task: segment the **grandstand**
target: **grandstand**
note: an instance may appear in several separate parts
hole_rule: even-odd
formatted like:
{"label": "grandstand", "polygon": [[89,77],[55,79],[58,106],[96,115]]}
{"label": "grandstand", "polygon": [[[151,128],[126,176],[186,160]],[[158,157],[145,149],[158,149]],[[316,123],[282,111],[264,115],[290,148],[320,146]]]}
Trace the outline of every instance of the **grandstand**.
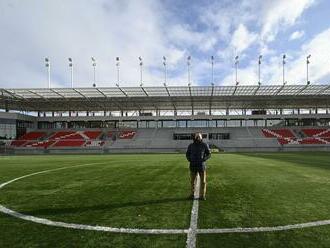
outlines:
{"label": "grandstand", "polygon": [[223,151],[237,152],[244,151],[285,151],[330,150],[330,85],[260,85],[238,86],[189,86],[171,87],[164,85],[164,87],[142,87],[79,88],[13,89],[1,89],[0,106],[3,110],[0,114],[0,136],[3,142],[3,151],[14,154],[75,153],[125,153],[148,152],[183,152],[191,141],[191,134],[196,131],[202,132],[205,140],[216,149]]}

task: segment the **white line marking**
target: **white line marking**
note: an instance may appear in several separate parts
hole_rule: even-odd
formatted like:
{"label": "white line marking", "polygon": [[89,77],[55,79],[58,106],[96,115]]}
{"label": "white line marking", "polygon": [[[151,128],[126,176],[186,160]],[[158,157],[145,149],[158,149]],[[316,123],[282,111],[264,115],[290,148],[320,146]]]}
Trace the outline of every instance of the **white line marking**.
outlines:
{"label": "white line marking", "polygon": [[[102,226],[98,226],[60,222],[23,214],[7,208],[0,204],[0,212],[24,220],[46,225],[67,228],[85,230],[99,231],[121,233],[150,234],[187,234],[187,247],[195,247],[196,241],[196,234],[215,233],[236,233],[259,232],[286,231],[285,230],[297,229],[321,226],[330,225],[330,220],[323,220],[312,222],[288,225],[269,227],[227,228],[205,229],[197,229],[198,209],[199,201],[194,199],[191,215],[190,229],[150,229],[128,228],[121,228]],[[46,170],[22,176],[0,184],[0,189],[9,184],[16,181],[32,176],[45,173],[61,170],[97,164],[107,164],[103,162],[104,163],[92,163]],[[197,199],[201,182],[198,175],[194,194]],[[188,244],[192,244],[195,246],[188,246]]]}
{"label": "white line marking", "polygon": [[196,234],[198,221],[198,217],[199,199],[198,201],[199,196],[200,184],[200,179],[199,174],[196,179],[196,183],[194,191],[194,197],[193,204],[191,212],[190,228],[188,230],[187,238],[186,243],[186,247],[189,248],[195,248],[196,246]]}
{"label": "white line marking", "polygon": [[[54,221],[47,219],[23,214],[7,208],[0,204],[0,212],[7,214],[20,219],[50,226],[62,227],[66,228],[77,229],[89,230],[110,232],[129,233],[133,233],[140,234],[138,233],[149,234],[183,234],[189,231],[186,229],[149,229],[127,228],[119,228],[102,226],[98,226],[79,224],[69,223]],[[104,162],[100,163],[91,163],[64,167],[37,172],[22,176],[11,180],[4,183],[0,184],[0,189],[9,184],[14,182],[31,176],[67,169],[85,166],[101,164],[107,164]]]}
{"label": "white line marking", "polygon": [[226,228],[206,229],[199,229],[198,228],[197,233],[203,234],[208,233],[241,233],[262,232],[266,232],[281,231],[311,227],[330,225],[330,220],[323,220],[319,221],[311,222],[296,224],[279,226],[269,227],[260,227],[240,228],[242,227],[236,228]]}
{"label": "white line marking", "polygon": [[16,178],[1,184],[0,185],[0,189],[7,185],[11,183],[22,179],[28,177],[36,175],[45,173],[52,172],[65,169],[80,167],[85,166],[100,164],[106,164],[103,162],[101,163],[92,163],[77,165],[73,166],[61,167],[59,168],[46,170],[33,173]]}
{"label": "white line marking", "polygon": [[100,231],[109,232],[124,233],[147,234],[183,234],[188,232],[187,229],[148,229],[128,228],[118,228],[102,226],[95,225],[97,226],[90,225],[78,224],[62,222],[49,220],[50,219],[40,218],[23,214],[12,210],[0,205],[0,211],[4,213],[20,219],[50,226],[61,227],[75,229],[87,230]]}

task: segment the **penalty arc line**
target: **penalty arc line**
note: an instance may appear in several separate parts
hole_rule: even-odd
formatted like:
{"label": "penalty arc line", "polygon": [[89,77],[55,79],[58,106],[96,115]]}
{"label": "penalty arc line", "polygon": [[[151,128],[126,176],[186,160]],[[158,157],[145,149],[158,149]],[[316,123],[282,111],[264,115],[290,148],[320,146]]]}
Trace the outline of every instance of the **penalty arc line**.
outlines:
{"label": "penalty arc line", "polygon": [[[0,204],[0,212],[4,213],[11,216],[28,221],[40,224],[51,226],[68,228],[75,229],[88,230],[109,232],[122,233],[147,234],[183,234],[188,233],[188,229],[150,229],[128,228],[120,228],[94,225],[90,225],[70,223],[63,222],[57,221],[53,221],[45,218],[41,218],[29,215],[26,215],[10,209]],[[52,172],[67,169],[93,165],[106,164],[104,161],[99,163],[93,163],[83,164],[52,169],[41,171],[25,175],[0,184],[0,189],[9,184],[14,182],[31,176]]]}
{"label": "penalty arc line", "polygon": [[45,225],[57,227],[61,227],[73,229],[87,230],[108,232],[119,233],[143,234],[184,234],[189,231],[185,229],[150,229],[128,228],[121,228],[93,225],[79,224],[62,222],[58,221],[54,221],[47,219],[23,214],[12,210],[0,205],[0,211],[11,216],[28,221]]}
{"label": "penalty arc line", "polygon": [[[120,228],[104,226],[69,223],[49,220],[47,219],[23,214],[0,205],[0,212],[20,219],[50,226],[60,227],[74,229],[98,231],[121,233],[148,234],[187,234],[187,247],[195,247],[193,246],[188,246],[188,241],[193,244],[196,240],[196,234],[219,233],[240,233],[263,232],[281,231],[314,227],[321,226],[330,225],[330,219],[311,222],[287,225],[270,227],[250,227],[226,228],[204,229],[197,229],[198,211],[198,207],[199,203],[197,199],[194,198],[192,210],[190,228],[188,229],[151,229],[129,228]],[[31,176],[66,169],[99,164],[107,164],[103,162],[101,163],[91,163],[46,170],[22,176],[0,184],[0,189],[11,183]],[[195,193],[199,191],[200,183],[199,175],[197,178],[196,186],[194,194],[196,198],[199,196]]]}

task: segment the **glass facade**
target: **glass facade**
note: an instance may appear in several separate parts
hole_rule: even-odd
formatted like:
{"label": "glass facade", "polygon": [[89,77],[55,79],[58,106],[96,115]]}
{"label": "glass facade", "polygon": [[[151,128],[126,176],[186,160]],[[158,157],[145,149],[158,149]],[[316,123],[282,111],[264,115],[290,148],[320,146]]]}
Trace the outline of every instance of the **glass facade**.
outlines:
{"label": "glass facade", "polygon": [[241,124],[241,120],[228,120],[227,123],[227,127],[238,127],[243,126]]}
{"label": "glass facade", "polygon": [[187,121],[185,120],[178,120],[177,123],[177,127],[179,127],[186,128],[187,126]]}
{"label": "glass facade", "polygon": [[176,127],[176,121],[170,120],[166,121],[168,120],[162,121],[163,125],[161,126],[164,128],[172,128]]}
{"label": "glass facade", "polygon": [[14,122],[9,122],[8,120],[0,123],[0,139],[15,139],[16,137],[16,123]]}
{"label": "glass facade", "polygon": [[209,139],[212,140],[219,140],[226,139],[230,139],[230,134],[228,133],[209,133]]}
{"label": "glass facade", "polygon": [[187,123],[187,127],[208,127],[208,120],[188,120]]}
{"label": "glass facade", "polygon": [[[59,122],[38,122],[38,129],[62,129],[71,128],[75,129],[86,128],[204,128],[211,127],[215,128],[238,127],[260,127],[283,126],[326,126],[330,124],[330,119],[324,118],[319,119],[307,118],[301,119],[294,118],[290,119],[271,119],[263,120],[265,119],[245,120],[206,120],[143,120],[139,121],[135,120],[131,121],[75,121],[67,122],[63,121]],[[33,126],[25,124],[20,128],[33,128]],[[7,126],[2,128],[3,130],[9,128]]]}
{"label": "glass facade", "polygon": [[135,128],[139,127],[137,125],[137,121],[121,121],[119,122],[118,123],[118,128]]}

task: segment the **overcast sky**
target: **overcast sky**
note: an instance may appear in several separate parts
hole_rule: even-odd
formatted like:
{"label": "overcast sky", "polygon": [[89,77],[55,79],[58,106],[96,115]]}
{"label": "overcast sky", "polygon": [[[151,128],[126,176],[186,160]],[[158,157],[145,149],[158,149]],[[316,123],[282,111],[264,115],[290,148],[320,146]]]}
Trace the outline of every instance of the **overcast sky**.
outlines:
{"label": "overcast sky", "polygon": [[47,87],[47,73],[44,63],[44,58],[49,56],[51,63],[52,87],[70,87],[70,75],[67,58],[72,56],[74,63],[74,82],[76,87],[91,87],[93,78],[91,55],[97,59],[97,87],[116,86],[116,56],[120,57],[121,86],[138,86],[140,77],[138,56],[142,56],[144,64],[143,71],[144,85],[149,86],[161,86],[163,82],[163,72],[162,57],[166,55],[168,68],[168,85],[187,85],[187,71],[186,62],[187,56],[191,56],[192,85],[209,85],[211,81],[211,69],[210,56],[215,56],[214,72],[216,85],[232,85],[234,81],[234,58],[237,54],[240,58],[239,69],[239,80],[241,84],[256,84],[258,80],[257,72],[258,66],[257,62],[259,54],[263,54],[261,80],[263,84],[278,84],[282,82],[282,54],[287,54],[286,72],[288,84],[306,83],[306,56],[311,53],[310,76],[311,82],[317,84],[330,83],[330,0],[272,0],[212,1],[167,0],[163,1],[149,0],[75,0],[0,0],[0,47],[1,51],[0,68],[0,87],[23,88]]}

